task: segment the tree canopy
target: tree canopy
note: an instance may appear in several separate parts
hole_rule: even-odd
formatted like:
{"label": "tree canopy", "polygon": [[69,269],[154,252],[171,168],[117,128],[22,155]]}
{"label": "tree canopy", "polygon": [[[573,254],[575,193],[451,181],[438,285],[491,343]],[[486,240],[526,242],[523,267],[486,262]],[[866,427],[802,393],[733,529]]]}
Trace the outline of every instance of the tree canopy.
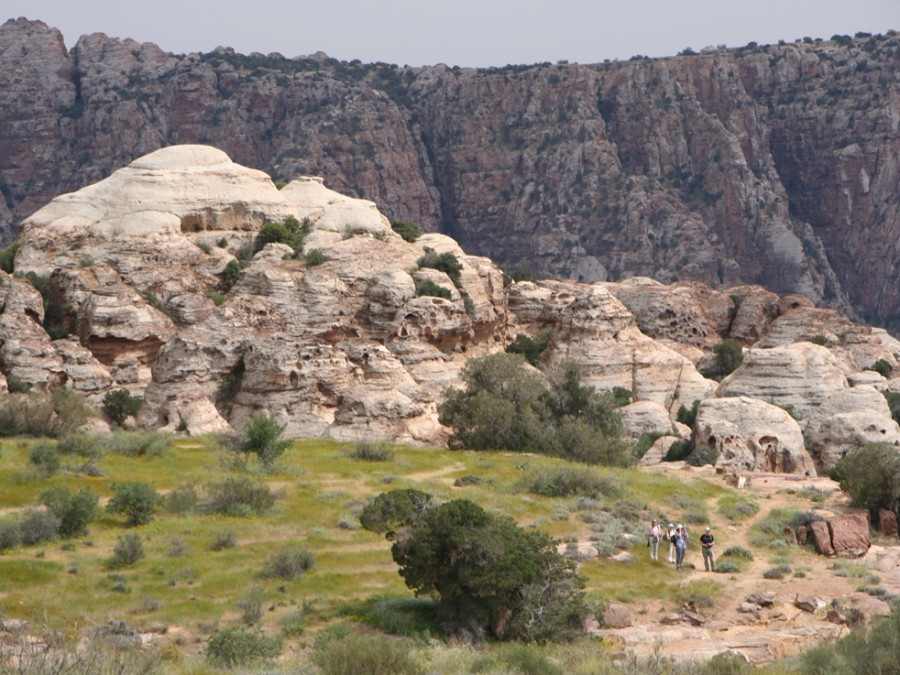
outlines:
{"label": "tree canopy", "polygon": [[448,389],[439,408],[440,422],[454,429],[450,439],[450,448],[489,449],[538,452],[590,463],[624,465],[632,461],[629,447],[623,436],[621,420],[615,409],[616,401],[611,393],[600,393],[594,388],[583,383],[580,368],[571,361],[547,376],[527,365],[523,355],[498,353],[469,361],[461,373],[466,385],[466,390]]}
{"label": "tree canopy", "polygon": [[414,490],[399,490],[380,495],[364,509],[360,520],[368,530],[384,531],[392,527],[397,529],[392,555],[407,586],[417,594],[438,596],[437,616],[451,631],[477,637],[489,630],[498,638],[531,641],[559,640],[569,637],[579,624],[584,607],[583,591],[584,581],[576,572],[574,562],[559,555],[554,540],[541,531],[520,529],[510,517],[491,515],[470,500],[460,499],[433,506],[430,495]]}

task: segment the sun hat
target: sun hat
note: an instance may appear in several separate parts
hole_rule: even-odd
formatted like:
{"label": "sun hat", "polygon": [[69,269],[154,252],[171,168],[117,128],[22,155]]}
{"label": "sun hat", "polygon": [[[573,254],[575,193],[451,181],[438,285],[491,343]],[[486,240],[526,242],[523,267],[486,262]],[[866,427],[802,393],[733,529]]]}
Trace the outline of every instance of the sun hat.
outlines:
{"label": "sun hat", "polygon": [[683,525],[682,524],[678,524],[678,529],[683,529]]}
{"label": "sun hat", "polygon": [[711,531],[711,528],[710,527],[706,527],[705,529],[707,532]]}
{"label": "sun hat", "polygon": [[668,526],[669,528],[673,528],[675,526],[671,523],[669,523]]}

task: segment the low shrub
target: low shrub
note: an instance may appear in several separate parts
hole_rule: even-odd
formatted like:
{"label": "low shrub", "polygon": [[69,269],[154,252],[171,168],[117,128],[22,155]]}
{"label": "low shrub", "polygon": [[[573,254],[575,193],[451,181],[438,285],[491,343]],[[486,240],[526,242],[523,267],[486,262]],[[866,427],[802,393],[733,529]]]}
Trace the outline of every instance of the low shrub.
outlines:
{"label": "low shrub", "polygon": [[432,280],[430,279],[425,279],[416,284],[416,294],[419,298],[425,296],[442,298],[449,300],[452,298],[452,294],[450,290],[441,286]]}
{"label": "low shrub", "polygon": [[302,635],[308,622],[306,612],[301,609],[297,609],[286,614],[279,620],[282,635],[286,637],[296,637]]}
{"label": "low shrub", "polygon": [[276,461],[292,444],[291,440],[282,437],[286,426],[278,424],[274,417],[264,413],[257,413],[243,427],[239,433],[227,439],[226,444],[233,452],[243,456],[254,455],[265,470],[272,470]]}
{"label": "low shrub", "polygon": [[46,478],[58,472],[61,466],[61,459],[55,442],[49,441],[41,441],[34,444],[29,452],[28,461],[30,465],[36,469],[39,475]]}
{"label": "low shrub", "polygon": [[740,546],[731,546],[722,553],[722,557],[731,557],[751,561],[755,558],[753,554],[750,550]]}
{"label": "low shrub", "polygon": [[368,625],[390,634],[419,639],[426,639],[433,635],[438,635],[443,632],[435,618],[437,604],[434,598],[373,598],[364,602],[361,606],[351,608],[352,614]]}
{"label": "low shrub", "polygon": [[22,533],[21,524],[18,519],[12,518],[0,521],[0,552],[17,547],[22,544]]}
{"label": "low shrub", "polygon": [[507,346],[506,351],[509,353],[515,353],[523,355],[530,364],[536,367],[539,365],[541,355],[547,348],[549,341],[549,333],[544,332],[534,337],[523,334],[517,334],[515,340]]}
{"label": "low shrub", "polygon": [[39,498],[39,502],[48,508],[60,520],[59,533],[62,538],[70,538],[83,535],[87,532],[87,524],[99,518],[99,496],[86,488],[82,488],[79,492],[74,494],[66,486],[58,486],[42,493]]}
{"label": "low shrub", "polygon": [[164,500],[166,510],[172,513],[180,515],[190,515],[198,511],[199,497],[196,487],[192,484],[184,484],[178,486],[173,489],[166,495]]}
{"label": "low shrub", "polygon": [[349,452],[347,456],[353,459],[362,461],[379,462],[391,461],[394,457],[389,444],[379,443],[369,440],[357,441],[352,451]]}
{"label": "low shrub", "polygon": [[14,436],[23,435],[48,438],[59,438],[74,431],[96,414],[86,398],[81,394],[65,387],[60,387],[49,393],[31,394],[13,394],[5,397],[0,405],[0,436]]}
{"label": "low shrub", "polygon": [[104,445],[108,451],[131,457],[151,457],[162,456],[173,444],[173,438],[166,434],[150,431],[117,431],[105,440]]}
{"label": "low shrub", "polygon": [[415,659],[412,651],[406,643],[381,635],[368,636],[352,633],[341,638],[336,638],[317,643],[312,655],[312,661],[323,675],[345,675],[349,673],[390,673],[394,675],[417,675],[423,671]]}
{"label": "low shrub", "polygon": [[76,431],[65,436],[58,442],[57,447],[58,452],[63,455],[83,457],[86,458],[98,458],[102,456],[104,452],[104,446],[98,437],[89,433]]}
{"label": "low shrub", "polygon": [[463,268],[462,264],[453,253],[449,252],[438,254],[432,249],[426,247],[424,255],[418,259],[417,263],[420,267],[436,269],[445,273],[450,278],[454,285],[458,288],[460,284],[460,273]]}
{"label": "low shrub", "polygon": [[30,545],[57,540],[59,536],[60,519],[48,509],[27,509],[20,520],[21,544]]}
{"label": "low shrub", "polygon": [[406,242],[413,243],[421,236],[421,231],[418,225],[412,221],[404,220],[395,220],[390,223],[393,230],[403,238]]}
{"label": "low shrub", "polygon": [[122,483],[112,483],[111,487],[113,494],[106,506],[107,513],[122,514],[127,517],[126,526],[132,527],[145,524],[151,521],[153,516],[162,504],[163,500],[152,485],[138,481]]}
{"label": "low shrub", "polygon": [[241,611],[241,618],[244,623],[249,626],[253,626],[259,621],[263,614],[263,589],[258,586],[252,586],[236,604]]}
{"label": "low shrub", "polygon": [[286,544],[279,551],[268,558],[262,570],[262,576],[268,578],[275,578],[288,581],[292,580],[312,568],[315,563],[315,557],[310,551],[299,548],[292,544]]}
{"label": "low shrub", "polygon": [[216,533],[213,539],[209,546],[209,550],[214,551],[220,551],[227,548],[233,548],[236,544],[236,537],[234,531]]}
{"label": "low shrub", "polygon": [[327,258],[321,249],[315,248],[310,250],[305,254],[304,259],[305,262],[308,267],[318,266],[326,262]]}
{"label": "low shrub", "polygon": [[470,673],[515,673],[519,675],[564,675],[566,671],[551,656],[545,647],[535,644],[523,644],[510,643],[500,645],[489,653],[476,657],[471,666]]}
{"label": "low shrub", "polygon": [[117,569],[132,566],[145,557],[145,553],[140,536],[134,532],[118,536],[117,543],[113,549],[113,554],[108,563],[109,569]]}
{"label": "low shrub", "polygon": [[740,573],[742,570],[741,566],[735,562],[730,560],[720,560],[716,566],[716,572],[721,573]]}
{"label": "low shrub", "polygon": [[547,497],[570,497],[579,496],[591,498],[599,498],[604,497],[611,498],[621,494],[621,487],[616,479],[601,476],[591,469],[586,467],[563,467],[559,468],[536,471],[524,477],[520,482],[520,487],[536,495]]}
{"label": "low shrub", "polygon": [[218,630],[211,635],[205,650],[205,656],[213,666],[231,668],[245,666],[278,657],[282,651],[282,640],[277,636],[268,637],[260,632],[237,628]]}
{"label": "low shrub", "polygon": [[792,571],[791,567],[787,565],[777,565],[777,566],[770,568],[763,572],[763,577],[767,579],[782,579]]}
{"label": "low shrub", "polygon": [[683,461],[693,452],[693,444],[688,440],[676,440],[670,445],[669,449],[663,459],[664,462]]}
{"label": "low shrub", "polygon": [[756,501],[734,493],[729,493],[719,498],[717,502],[717,509],[720,514],[733,522],[740,522],[757,514],[759,510],[759,505]]}
{"label": "low shrub", "polygon": [[264,484],[244,476],[237,476],[224,479],[210,483],[208,487],[208,508],[211,512],[234,516],[245,517],[255,514],[262,514],[270,510],[278,497]]}
{"label": "low shrub", "polygon": [[453,487],[461,487],[475,485],[479,485],[488,482],[486,479],[473,475],[464,475],[454,480]]}

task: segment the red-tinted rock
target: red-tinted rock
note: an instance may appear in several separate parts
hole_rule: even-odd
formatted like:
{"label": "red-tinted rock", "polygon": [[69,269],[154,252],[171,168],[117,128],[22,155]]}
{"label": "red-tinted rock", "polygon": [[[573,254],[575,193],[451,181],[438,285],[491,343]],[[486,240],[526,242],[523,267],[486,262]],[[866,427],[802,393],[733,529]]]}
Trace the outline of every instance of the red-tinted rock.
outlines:
{"label": "red-tinted rock", "polygon": [[896,514],[892,511],[884,509],[879,509],[878,520],[878,529],[881,534],[888,536],[898,536],[898,524]]}
{"label": "red-tinted rock", "polygon": [[833,555],[835,551],[831,543],[831,538],[828,526],[825,521],[812,521],[809,527],[812,538],[818,553],[826,555]]}
{"label": "red-tinted rock", "polygon": [[828,520],[828,527],[831,537],[831,543],[835,553],[856,553],[861,554],[868,550],[871,543],[869,533],[869,516],[867,511],[861,511]]}

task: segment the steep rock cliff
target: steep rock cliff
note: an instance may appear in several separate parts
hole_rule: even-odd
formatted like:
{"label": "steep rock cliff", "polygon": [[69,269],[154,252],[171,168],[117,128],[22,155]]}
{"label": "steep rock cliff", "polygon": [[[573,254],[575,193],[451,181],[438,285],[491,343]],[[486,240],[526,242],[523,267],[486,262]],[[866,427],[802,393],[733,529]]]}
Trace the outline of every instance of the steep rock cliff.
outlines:
{"label": "steep rock cliff", "polygon": [[202,142],[220,147],[236,160],[287,182],[298,175],[326,175],[335,190],[373,200],[389,218],[407,218],[454,237],[470,252],[489,256],[508,270],[525,265],[538,275],[597,281],[644,275],[666,282],[690,278],[718,288],[744,283],[761,284],[780,294],[799,293],[847,313],[892,324],[900,321],[899,251],[874,244],[896,240],[900,221],[896,196],[900,179],[900,87],[895,76],[900,56],[900,38],[893,35],[786,44],[596,65],[546,64],[478,70],[438,66],[414,69],[313,57],[243,56],[224,48],[208,54],[171,55],[150,44],[96,34],[85,36],[67,53],[59,31],[21,18],[0,26],[0,224],[8,242],[19,221],[55,195],[80,188],[145,153],[169,144]]}

